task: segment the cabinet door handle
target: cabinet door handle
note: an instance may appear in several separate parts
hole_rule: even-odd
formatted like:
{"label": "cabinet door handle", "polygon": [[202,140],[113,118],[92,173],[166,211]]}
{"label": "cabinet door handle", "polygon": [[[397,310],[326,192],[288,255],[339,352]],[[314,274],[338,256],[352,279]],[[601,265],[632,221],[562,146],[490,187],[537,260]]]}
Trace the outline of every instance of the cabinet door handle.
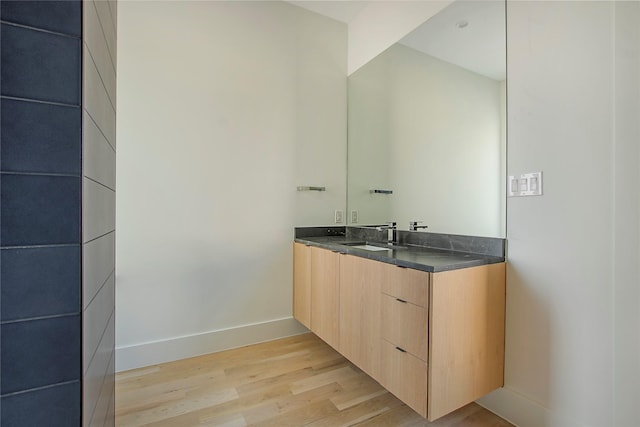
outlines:
{"label": "cabinet door handle", "polygon": [[401,348],[396,346],[396,349],[401,352],[404,353],[408,352],[407,351]]}
{"label": "cabinet door handle", "polygon": [[396,298],[397,301],[403,303],[407,303],[407,301],[399,298]]}

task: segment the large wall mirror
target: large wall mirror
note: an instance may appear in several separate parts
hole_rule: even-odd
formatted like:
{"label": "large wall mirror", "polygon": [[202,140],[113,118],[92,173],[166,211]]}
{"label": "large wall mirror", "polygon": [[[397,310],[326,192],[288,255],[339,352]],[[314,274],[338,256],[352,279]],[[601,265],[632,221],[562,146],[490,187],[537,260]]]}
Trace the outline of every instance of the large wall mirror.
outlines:
{"label": "large wall mirror", "polygon": [[399,229],[408,229],[409,221],[422,221],[430,232],[505,238],[506,152],[506,49],[504,1],[471,1],[457,0],[354,73],[349,77],[348,124],[348,224],[353,226],[379,224],[396,220]]}

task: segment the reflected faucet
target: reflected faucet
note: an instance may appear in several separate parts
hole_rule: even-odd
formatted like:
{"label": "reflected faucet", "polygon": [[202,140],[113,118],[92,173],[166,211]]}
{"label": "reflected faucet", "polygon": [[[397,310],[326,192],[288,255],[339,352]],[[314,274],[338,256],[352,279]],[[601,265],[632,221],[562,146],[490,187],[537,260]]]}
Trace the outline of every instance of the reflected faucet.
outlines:
{"label": "reflected faucet", "polygon": [[409,224],[409,231],[416,231],[419,229],[425,229],[429,227],[426,225],[417,225],[422,223],[422,221],[411,221]]}
{"label": "reflected faucet", "polygon": [[377,232],[378,231],[382,231],[387,230],[387,243],[390,245],[397,243],[397,225],[395,221],[394,222],[390,222],[385,226],[380,226],[376,227]]}

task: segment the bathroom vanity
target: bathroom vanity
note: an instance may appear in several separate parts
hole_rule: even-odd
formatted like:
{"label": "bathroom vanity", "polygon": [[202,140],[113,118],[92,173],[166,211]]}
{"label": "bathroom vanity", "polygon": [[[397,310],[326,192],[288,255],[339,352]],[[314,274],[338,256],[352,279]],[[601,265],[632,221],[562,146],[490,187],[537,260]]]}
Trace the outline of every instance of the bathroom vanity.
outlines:
{"label": "bathroom vanity", "polygon": [[[385,243],[364,241],[351,236],[297,236],[294,245],[294,293],[293,312],[295,318],[422,416],[432,421],[502,386],[504,365],[505,280],[504,257],[455,251],[407,244],[387,249]],[[359,249],[363,243],[373,246],[371,250]]]}

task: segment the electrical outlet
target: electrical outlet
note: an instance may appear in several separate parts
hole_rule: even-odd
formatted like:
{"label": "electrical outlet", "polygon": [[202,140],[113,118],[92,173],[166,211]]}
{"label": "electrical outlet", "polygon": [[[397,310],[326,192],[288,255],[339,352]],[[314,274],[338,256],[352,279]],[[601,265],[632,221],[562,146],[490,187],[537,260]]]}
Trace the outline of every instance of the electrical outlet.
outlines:
{"label": "electrical outlet", "polygon": [[357,224],[358,222],[358,211],[356,210],[352,210],[351,213],[351,223],[353,224]]}
{"label": "electrical outlet", "polygon": [[336,224],[339,224],[343,223],[344,219],[343,218],[343,211],[341,210],[336,210],[334,214],[334,219]]}

